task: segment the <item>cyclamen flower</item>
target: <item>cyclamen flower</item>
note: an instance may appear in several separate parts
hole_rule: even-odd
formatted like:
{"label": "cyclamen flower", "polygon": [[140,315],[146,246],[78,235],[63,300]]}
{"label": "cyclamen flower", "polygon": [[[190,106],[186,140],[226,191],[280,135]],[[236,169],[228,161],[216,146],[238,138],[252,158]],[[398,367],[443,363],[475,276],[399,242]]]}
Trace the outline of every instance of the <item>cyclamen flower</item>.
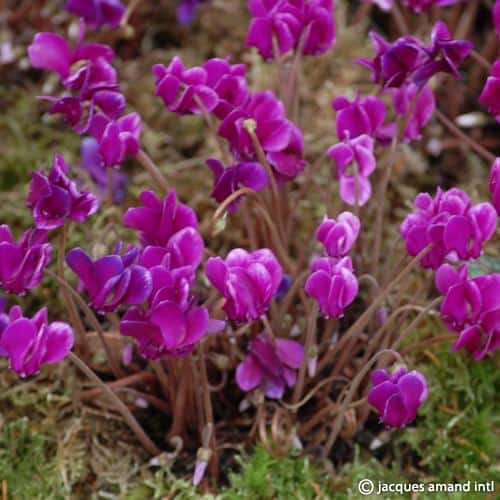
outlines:
{"label": "cyclamen flower", "polygon": [[9,358],[9,366],[23,378],[38,373],[42,364],[54,364],[65,358],[73,347],[74,342],[73,331],[67,323],[58,322],[48,323],[47,314],[47,308],[43,308],[30,319],[24,317],[20,306],[13,306],[9,312],[8,323],[0,336],[0,352]]}
{"label": "cyclamen flower", "polygon": [[458,333],[459,337],[452,347],[453,352],[463,347],[470,352],[474,359],[479,360],[483,359],[487,353],[500,348],[500,274],[494,274],[476,277],[471,279],[467,279],[467,269],[465,265],[461,266],[458,270],[447,264],[443,264],[436,273],[436,287],[444,296],[440,311],[443,320],[448,328]]}
{"label": "cyclamen flower", "polygon": [[330,257],[338,258],[345,257],[353,247],[359,234],[361,224],[359,218],[350,212],[343,212],[335,219],[330,219],[325,216],[324,220],[319,226],[316,232],[316,239],[324,245],[326,253]]}
{"label": "cyclamen flower", "polygon": [[[98,200],[102,200],[106,196],[109,188],[108,183],[108,178],[106,170],[102,164],[102,160],[99,151],[99,144],[96,139],[90,137],[82,139],[80,150],[80,157],[81,159],[79,167],[87,173],[96,188]],[[113,203],[119,204],[123,202],[126,193],[127,175],[112,170],[112,191]]]}
{"label": "cyclamen flower", "polygon": [[[427,85],[420,89],[413,83],[408,84],[392,90],[392,97],[396,114],[404,117],[412,105],[414,108],[410,116],[404,135],[405,142],[407,142],[421,138],[421,130],[429,121],[433,116],[436,106],[434,94],[431,88]],[[418,91],[419,93],[416,103],[412,104]]]}
{"label": "cyclamen flower", "polygon": [[124,160],[126,156],[136,156],[140,148],[140,136],[142,128],[141,118],[138,113],[131,113],[121,117],[114,121],[103,114],[96,114],[92,119],[89,130],[92,135],[99,143],[99,152],[103,165],[109,167],[120,165]]}
{"label": "cyclamen flower", "polygon": [[402,223],[400,229],[401,236],[405,239],[407,251],[411,256],[415,256],[429,245],[433,245],[432,249],[422,258],[421,265],[426,268],[436,269],[448,258],[458,258],[466,260],[478,258],[481,253],[483,244],[492,237],[496,227],[497,216],[494,207],[489,203],[480,203],[473,206],[467,194],[456,187],[445,192],[438,188],[436,195],[433,199],[428,193],[420,193],[415,200],[415,209]]}
{"label": "cyclamen flower", "polygon": [[293,179],[304,169],[305,163],[303,156],[304,147],[302,134],[299,128],[286,118],[285,110],[282,102],[277,99],[272,91],[252,93],[243,106],[238,107],[227,116],[221,123],[218,130],[219,135],[228,140],[233,154],[238,161],[256,161],[256,154],[251,137],[245,127],[245,122],[253,120],[255,124],[255,133],[266,155],[268,161],[274,169],[277,180],[282,181]]}
{"label": "cyclamen flower", "polygon": [[353,302],[357,295],[359,288],[357,279],[353,273],[353,268],[350,256],[339,259],[328,257],[315,258],[311,265],[311,274],[306,282],[305,287],[306,292],[319,303],[321,314],[327,318],[341,318],[344,314],[344,310]]}
{"label": "cyclamen flower", "polygon": [[371,96],[360,98],[357,94],[351,103],[345,96],[336,97],[332,103],[332,108],[337,112],[336,119],[336,125],[337,135],[341,140],[352,139],[365,134],[374,138],[385,144],[390,142],[395,132],[395,123],[384,124],[386,113],[386,107],[383,101],[377,97]]}
{"label": "cyclamen flower", "polygon": [[491,75],[487,79],[485,86],[479,98],[480,102],[486,106],[488,110],[494,117],[500,123],[500,59],[494,63],[491,71]]}
{"label": "cyclamen flower", "polygon": [[[221,203],[228,197],[242,187],[247,187],[257,192],[265,188],[268,183],[268,176],[263,166],[259,163],[239,163],[226,167],[217,159],[212,158],[207,160],[207,164],[214,174],[214,186],[211,195],[215,200]],[[241,197],[228,204],[227,209],[232,212],[236,211]]]}
{"label": "cyclamen flower", "polygon": [[41,282],[44,270],[50,262],[52,253],[52,248],[50,244],[47,240],[47,231],[36,229],[27,230],[17,244],[13,238],[10,229],[7,225],[0,225],[0,286],[9,293],[20,295],[24,295],[28,289],[33,289]]}
{"label": "cyclamen flower", "polygon": [[197,11],[200,4],[204,3],[207,0],[180,0],[180,3],[176,11],[177,20],[180,24],[187,25],[192,23],[195,17]]}
{"label": "cyclamen flower", "polygon": [[277,51],[281,55],[300,46],[302,54],[309,55],[316,55],[323,54],[331,48],[335,40],[335,29],[332,11],[333,7],[332,0],[249,0],[248,7],[253,18],[250,25],[245,45],[256,47],[264,59],[272,59],[274,55],[273,38],[277,43]]}
{"label": "cyclamen flower", "polygon": [[[363,206],[370,198],[372,191],[371,184],[368,178],[376,168],[376,162],[373,151],[374,145],[374,139],[366,135],[361,135],[351,140],[331,146],[327,153],[335,162],[337,167],[336,171],[340,184],[340,195],[343,201],[351,205]],[[347,170],[351,165],[356,169],[353,173],[347,174]]]}
{"label": "cyclamen flower", "polygon": [[148,270],[136,263],[139,256],[139,249],[132,247],[123,255],[113,254],[105,256],[94,261],[80,248],[73,249],[66,255],[66,261],[69,266],[78,277],[90,296],[90,305],[95,308],[98,312],[103,313],[115,311],[121,304],[134,305],[143,303],[150,295],[152,288],[152,279]]}
{"label": "cyclamen flower", "polygon": [[96,212],[99,206],[97,198],[89,192],[78,190],[75,182],[69,179],[67,175],[68,168],[62,155],[56,153],[52,167],[48,175],[41,171],[33,171],[27,205],[32,210],[36,226],[40,229],[54,229],[62,226],[70,219],[81,223]]}
{"label": "cyclamen flower", "polygon": [[489,184],[489,188],[493,205],[500,216],[500,158],[496,158],[491,168]]}
{"label": "cyclamen flower", "polygon": [[271,300],[279,288],[283,275],[281,266],[270,249],[261,249],[251,253],[241,249],[234,249],[228,255],[224,261],[221,257],[209,258],[205,267],[206,276],[213,286],[223,295],[226,300],[223,308],[229,319],[238,322],[248,322],[260,318],[266,311]]}
{"label": "cyclamen flower", "polygon": [[83,18],[90,27],[94,29],[98,29],[104,25],[107,25],[113,28],[118,27],[125,11],[125,7],[120,0],[68,0],[66,4],[65,9]]}
{"label": "cyclamen flower", "polygon": [[[186,69],[181,58],[176,55],[172,60],[168,67],[157,63],[152,69],[153,73],[156,78],[156,95],[162,99],[169,110],[180,114],[200,114],[205,111],[212,112],[221,120],[236,107],[245,103],[248,97],[248,91],[245,77],[246,67],[242,64],[231,65],[227,59],[214,58],[207,61],[201,66]],[[203,105],[201,109],[196,96]]]}
{"label": "cyclamen flower", "polygon": [[376,408],[380,415],[380,419],[388,426],[393,427],[404,427],[416,418],[417,412],[419,408],[426,400],[428,396],[428,387],[427,382],[423,374],[415,370],[408,372],[405,368],[401,368],[391,375],[385,369],[379,369],[374,371],[371,376],[372,387],[367,398],[369,403]]}
{"label": "cyclamen flower", "polygon": [[291,387],[295,384],[298,370],[301,366],[304,354],[304,348],[300,343],[287,339],[278,338],[274,340],[266,333],[261,333],[251,342],[248,354],[244,361],[239,364],[236,370],[236,381],[241,390],[248,392],[260,386],[266,396],[273,399],[278,399],[283,396],[286,386]]}
{"label": "cyclamen flower", "polygon": [[123,222],[125,226],[132,228],[140,232],[140,240],[142,245],[146,246],[150,245],[155,246],[165,247],[172,236],[179,231],[187,227],[198,228],[198,223],[196,215],[192,209],[186,205],[178,202],[175,190],[173,190],[161,201],[153,191],[144,191],[140,194],[139,199],[143,206],[128,209],[123,217]]}

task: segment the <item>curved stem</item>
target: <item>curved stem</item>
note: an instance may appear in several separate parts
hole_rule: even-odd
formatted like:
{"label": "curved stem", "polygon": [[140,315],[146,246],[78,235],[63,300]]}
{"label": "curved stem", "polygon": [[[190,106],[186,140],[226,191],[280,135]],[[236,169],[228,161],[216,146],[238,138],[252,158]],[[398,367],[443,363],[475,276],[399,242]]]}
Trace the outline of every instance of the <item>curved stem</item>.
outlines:
{"label": "curved stem", "polygon": [[149,156],[144,150],[140,149],[136,157],[139,162],[152,178],[160,187],[167,194],[170,190],[169,184],[161,172],[156,165]]}
{"label": "curved stem", "polygon": [[[332,430],[326,444],[322,451],[322,458],[325,458],[329,455],[330,451],[334,444],[342,426],[344,414],[348,406],[351,402],[360,383],[376,361],[385,354],[390,354],[396,358],[400,363],[404,364],[404,361],[399,353],[391,349],[385,349],[375,354],[358,374],[350,385],[347,393],[343,399],[338,415],[334,422]],[[348,389],[346,388],[343,393]]]}
{"label": "curved stem", "polygon": [[113,391],[110,387],[103,383],[99,377],[74,353],[70,352],[68,356],[71,361],[86,375],[100,387],[103,392],[108,396],[110,400],[115,406],[126,422],[147,451],[152,455],[156,456],[162,453],[161,451],[147,435],[136,419],[123,402]]}

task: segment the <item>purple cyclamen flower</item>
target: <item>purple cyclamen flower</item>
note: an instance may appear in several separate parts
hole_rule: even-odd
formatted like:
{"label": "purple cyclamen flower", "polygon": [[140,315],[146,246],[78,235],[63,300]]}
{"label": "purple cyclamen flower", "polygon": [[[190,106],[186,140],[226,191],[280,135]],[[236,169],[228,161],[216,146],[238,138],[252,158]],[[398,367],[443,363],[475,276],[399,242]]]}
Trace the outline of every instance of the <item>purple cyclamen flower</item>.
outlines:
{"label": "purple cyclamen flower", "polygon": [[37,33],[34,38],[32,43],[28,48],[28,56],[33,67],[58,73],[61,79],[64,80],[70,76],[71,65],[79,61],[89,61],[93,62],[99,60],[111,63],[114,57],[113,50],[108,46],[94,43],[88,44],[83,44],[83,39],[85,35],[85,24],[82,22],[76,48],[71,48],[67,41],[59,35],[48,32]]}
{"label": "purple cyclamen flower", "polygon": [[142,266],[138,265],[139,249],[130,247],[124,255],[114,254],[105,256],[94,261],[80,248],[76,248],[67,253],[66,260],[69,266],[78,277],[89,295],[91,306],[101,313],[114,312],[121,304],[134,305],[143,303],[149,296],[152,289],[152,279],[148,270]]}
{"label": "purple cyclamen flower", "polygon": [[27,230],[17,244],[13,238],[10,229],[7,225],[0,225],[0,286],[9,293],[20,295],[24,295],[28,289],[35,288],[42,280],[44,270],[50,262],[52,253],[52,247],[47,240],[47,231],[36,229]]}
{"label": "purple cyclamen flower", "polygon": [[250,253],[242,249],[234,249],[228,255],[224,261],[221,257],[209,258],[205,267],[205,273],[210,282],[226,299],[223,309],[231,320],[238,322],[248,322],[258,319],[265,313],[281,282],[283,275],[281,266],[270,249],[261,249]]}
{"label": "purple cyclamen flower", "polygon": [[[99,144],[96,139],[90,137],[82,139],[80,150],[80,155],[81,161],[79,167],[86,172],[96,187],[98,199],[102,200],[107,194],[109,188],[108,183],[108,178],[106,169],[102,164],[102,160],[99,151]],[[112,171],[112,189],[113,203],[118,204],[122,203],[125,197],[128,176],[116,171]]]}
{"label": "purple cyclamen flower", "polygon": [[500,158],[496,158],[491,168],[489,183],[489,189],[491,196],[492,203],[496,210],[500,216]]}
{"label": "purple cyclamen flower", "polygon": [[278,338],[274,340],[266,333],[261,333],[251,342],[248,354],[244,361],[239,364],[236,371],[236,381],[241,390],[248,392],[260,386],[266,396],[273,399],[278,399],[283,396],[286,386],[291,387],[296,383],[297,371],[301,366],[304,354],[304,348],[300,343],[287,339]]}
{"label": "purple cyclamen flower", "polygon": [[500,0],[496,0],[495,4],[494,4],[492,12],[493,24],[498,37],[500,37]]}
{"label": "purple cyclamen flower", "polygon": [[383,101],[379,98],[374,96],[362,97],[357,96],[350,102],[346,97],[342,96],[335,98],[331,105],[336,112],[336,125],[337,135],[340,140],[352,139],[365,134],[370,136],[385,144],[389,143],[395,132],[395,123],[384,124],[386,113],[386,107]]}
{"label": "purple cyclamen flower", "polygon": [[491,75],[488,77],[479,99],[481,103],[487,107],[489,112],[493,115],[496,121],[500,122],[500,59],[494,63],[491,71]]}
{"label": "purple cyclamen flower", "polygon": [[431,36],[431,43],[427,50],[430,57],[428,61],[420,66],[413,76],[413,80],[418,86],[422,86],[433,76],[439,72],[451,73],[457,80],[461,77],[458,68],[474,48],[474,44],[466,40],[453,40],[452,36],[446,24],[442,21],[438,21],[433,28]]}
{"label": "purple cyclamen flower", "polygon": [[357,295],[359,288],[357,279],[353,272],[352,262],[350,257],[346,257],[339,259],[328,257],[320,257],[313,260],[311,267],[311,273],[305,285],[305,291],[319,303],[321,314],[327,318],[339,318],[343,316],[345,308],[353,302]]}
{"label": "purple cyclamen flower", "polygon": [[415,256],[431,243],[434,247],[421,259],[421,265],[426,268],[436,269],[448,258],[457,258],[465,260],[475,259],[481,254],[483,244],[492,237],[496,227],[497,217],[494,207],[489,203],[480,203],[473,206],[467,194],[456,187],[445,192],[438,188],[436,195],[433,199],[428,193],[420,193],[415,200],[415,211],[408,215],[401,225],[400,230],[401,236],[405,239],[407,251],[411,256]]}
{"label": "purple cyclamen flower", "polygon": [[[372,191],[371,185],[369,177],[376,168],[376,162],[373,150],[374,146],[374,139],[367,135],[361,135],[351,140],[347,140],[343,143],[337,144],[328,149],[328,155],[333,159],[336,164],[336,174],[340,184],[340,195],[343,201],[351,205],[363,206],[370,198]],[[350,166],[353,173],[346,173]]]}
{"label": "purple cyclamen flower", "polygon": [[139,199],[143,206],[139,207],[129,208],[123,217],[123,222],[125,226],[132,228],[140,232],[140,240],[142,245],[146,246],[150,245],[155,246],[165,247],[172,235],[186,227],[198,228],[198,223],[196,215],[192,209],[186,205],[179,202],[174,189],[161,201],[153,191],[145,191],[141,192]]}
{"label": "purple cyclamen flower", "polygon": [[[430,86],[427,85],[419,89],[413,82],[398,88],[392,89],[392,97],[395,113],[401,116],[405,116],[411,105],[414,108],[409,119],[404,135],[405,142],[407,142],[421,138],[421,130],[429,121],[433,116],[436,106],[434,94]],[[413,106],[413,101],[418,91],[419,93],[416,103]]]}
{"label": "purple cyclamen flower", "polygon": [[359,218],[350,212],[343,212],[335,219],[330,219],[325,215],[323,222],[319,226],[316,232],[316,239],[324,245],[326,253],[330,257],[338,258],[345,257],[353,247],[359,234],[361,224]]}
{"label": "purple cyclamen flower", "polygon": [[161,97],[168,109],[173,112],[181,114],[200,114],[204,112],[200,105],[195,97],[199,99],[206,111],[214,113],[218,118],[222,119],[236,107],[245,103],[248,97],[248,91],[245,77],[246,67],[242,64],[231,65],[227,59],[214,58],[207,61],[201,66],[186,69],[181,58],[176,55],[167,68],[161,64],[154,65],[152,69],[153,73],[156,78],[156,95]]}
{"label": "purple cyclamen flower", "polygon": [[[257,192],[265,188],[268,183],[268,176],[263,166],[259,163],[253,162],[251,163],[247,162],[239,163],[226,167],[217,159],[212,158],[207,160],[207,164],[214,174],[214,186],[211,195],[217,202],[221,203],[230,195],[242,187],[247,187]],[[240,197],[227,206],[228,211],[235,212],[242,197]]]}
{"label": "purple cyclamen flower", "polygon": [[437,270],[435,279],[437,288],[444,296],[440,311],[443,320],[447,327],[459,334],[457,341],[453,345],[451,350],[455,351],[461,348],[468,350],[475,360],[482,360],[488,353],[500,348],[500,274],[494,274],[476,277],[471,279],[467,279],[467,269],[465,265],[456,269],[446,263]]}
{"label": "purple cyclamen flower", "polygon": [[119,118],[115,121],[102,114],[95,114],[90,125],[90,132],[99,144],[99,153],[104,166],[111,167],[120,165],[124,160],[126,156],[136,156],[140,148],[140,136],[142,129],[141,119],[139,113],[130,113]]}
{"label": "purple cyclamen flower", "polygon": [[52,167],[48,175],[41,171],[33,171],[27,205],[32,210],[35,223],[38,228],[50,230],[63,226],[69,219],[78,222],[82,222],[96,212],[99,206],[97,198],[91,193],[84,191],[78,191],[76,183],[67,176],[68,168],[62,155],[56,153]]}
{"label": "purple cyclamen flower", "polygon": [[177,20],[180,24],[186,25],[191,24],[194,20],[197,11],[199,6],[207,0],[180,0],[180,3],[176,10],[176,14]]}
{"label": "purple cyclamen flower", "polygon": [[368,395],[368,402],[378,410],[382,422],[391,427],[404,427],[416,418],[417,412],[419,408],[426,400],[428,396],[428,389],[427,382],[423,374],[415,370],[408,372],[405,368],[401,368],[391,375],[385,369],[379,369],[374,371],[371,376],[372,387]]}
{"label": "purple cyclamen flower", "polygon": [[43,308],[30,319],[24,317],[20,306],[13,306],[9,313],[8,323],[0,336],[0,352],[9,358],[9,366],[23,378],[38,373],[42,364],[54,364],[65,358],[73,347],[74,342],[73,331],[68,324],[60,322],[47,323],[47,308]]}
{"label": "purple cyclamen flower", "polygon": [[68,0],[66,4],[65,9],[81,17],[86,21],[87,25],[93,29],[98,29],[104,25],[114,28],[118,27],[125,11],[125,7],[120,0]]}
{"label": "purple cyclamen flower", "polygon": [[[302,55],[321,55],[331,48],[335,40],[335,28],[333,16],[333,5],[332,0],[250,0],[248,4],[250,13],[253,19],[250,25],[246,41],[246,46],[255,46],[264,59],[272,59],[275,55],[275,50],[281,55],[300,46]],[[273,40],[276,40],[276,49],[273,45]]]}
{"label": "purple cyclamen flower", "polygon": [[271,165],[274,169],[278,181],[286,181],[294,178],[304,169],[305,163],[303,156],[304,147],[302,134],[299,128],[286,118],[285,110],[282,102],[277,99],[272,91],[252,93],[245,104],[232,111],[221,123],[218,130],[218,134],[229,141],[233,155],[240,161],[256,161],[256,155],[252,140],[244,125],[245,120],[253,119],[256,125],[255,133]]}

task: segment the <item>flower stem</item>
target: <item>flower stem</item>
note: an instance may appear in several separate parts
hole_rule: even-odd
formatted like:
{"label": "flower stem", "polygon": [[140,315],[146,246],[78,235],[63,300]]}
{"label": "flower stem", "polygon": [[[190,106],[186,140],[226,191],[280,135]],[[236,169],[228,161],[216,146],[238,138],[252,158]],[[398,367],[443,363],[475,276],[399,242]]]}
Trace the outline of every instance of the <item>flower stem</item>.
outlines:
{"label": "flower stem", "polygon": [[102,382],[100,378],[87,366],[85,362],[72,352],[70,352],[68,356],[71,361],[86,375],[100,387],[102,391],[106,394],[124,419],[125,421],[147,451],[152,455],[156,456],[161,454],[161,450],[152,442],[138,422],[123,402],[113,391],[109,386]]}
{"label": "flower stem", "polygon": [[140,149],[136,157],[139,162],[152,178],[160,187],[166,194],[171,190],[167,181],[156,165],[149,156],[144,150]]}

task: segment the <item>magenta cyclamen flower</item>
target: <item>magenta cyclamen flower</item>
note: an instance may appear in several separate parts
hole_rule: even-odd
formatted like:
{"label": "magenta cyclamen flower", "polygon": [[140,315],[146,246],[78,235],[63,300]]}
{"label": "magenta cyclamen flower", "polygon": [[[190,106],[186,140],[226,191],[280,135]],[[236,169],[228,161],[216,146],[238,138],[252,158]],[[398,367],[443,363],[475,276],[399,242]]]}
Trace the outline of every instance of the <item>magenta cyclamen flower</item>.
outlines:
{"label": "magenta cyclamen flower", "polygon": [[[245,78],[246,68],[243,64],[231,65],[227,59],[210,59],[201,66],[186,69],[181,58],[176,55],[167,68],[161,64],[154,65],[152,69],[153,73],[156,78],[156,95],[162,99],[169,110],[180,114],[200,114],[206,111],[213,112],[218,118],[222,119],[237,106],[244,104],[248,96],[248,92]],[[200,110],[200,101],[203,105]]]}
{"label": "magenta cyclamen flower", "polygon": [[427,193],[420,193],[415,200],[415,209],[402,223],[400,229],[401,236],[405,239],[407,251],[411,256],[415,256],[426,247],[432,243],[432,249],[421,259],[421,265],[426,268],[436,269],[448,258],[457,258],[466,260],[478,258],[481,253],[483,244],[490,239],[496,229],[497,217],[494,207],[489,203],[480,203],[473,206],[467,194],[461,190],[454,188],[443,192],[439,187],[434,199]]}
{"label": "magenta cyclamen flower", "polygon": [[384,369],[375,370],[371,377],[372,387],[367,398],[369,403],[376,408],[379,413],[382,422],[391,427],[404,427],[416,418],[417,412],[419,408],[426,400],[428,396],[428,389],[427,382],[423,374],[415,370],[408,372],[405,368],[401,368],[391,375]]}
{"label": "magenta cyclamen flower", "polygon": [[43,308],[30,319],[24,317],[19,306],[13,306],[10,311],[7,324],[0,336],[0,354],[8,357],[10,368],[15,371],[23,378],[38,373],[42,364],[54,364],[65,358],[73,347],[74,340],[72,328],[65,323],[59,322],[48,323],[47,316],[47,309]]}
{"label": "magenta cyclamen flower", "polygon": [[[412,104],[414,108],[409,118],[407,126],[403,136],[406,142],[421,138],[421,130],[429,121],[433,116],[436,106],[434,94],[430,86],[427,85],[419,89],[413,82],[398,88],[392,89],[392,98],[394,105],[394,109],[397,115],[405,116]],[[414,98],[419,91],[416,103],[413,105]]]}
{"label": "magenta cyclamen flower", "polygon": [[353,272],[352,262],[350,257],[345,257],[341,259],[326,257],[321,257],[314,259],[311,265],[311,273],[305,285],[306,292],[318,302],[322,315],[328,318],[334,317],[339,318],[343,316],[345,308],[353,302],[357,295],[359,288],[357,279]]}
{"label": "magenta cyclamen flower", "polygon": [[223,295],[226,300],[223,308],[229,319],[238,322],[249,322],[258,318],[265,314],[271,300],[278,290],[283,275],[281,266],[270,249],[261,249],[251,253],[242,249],[233,249],[224,260],[219,257],[208,259],[205,268],[206,276],[214,287]]}
{"label": "magenta cyclamen flower", "polygon": [[47,231],[35,229],[27,230],[17,244],[13,238],[10,229],[7,225],[0,225],[0,286],[9,293],[20,295],[24,295],[27,290],[34,288],[41,282],[44,270],[50,262],[52,253],[52,248],[50,244],[47,240]]}
{"label": "magenta cyclamen flower", "polygon": [[335,219],[330,219],[325,216],[323,221],[319,226],[316,232],[316,239],[323,244],[326,252],[329,257],[340,258],[346,256],[354,245],[359,234],[360,228],[360,221],[358,217],[350,212],[343,212]]}
{"label": "magenta cyclamen flower", "polygon": [[452,351],[463,348],[469,351],[475,360],[481,360],[488,353],[500,348],[500,274],[494,274],[476,277],[471,279],[467,279],[467,269],[465,265],[456,269],[446,263],[437,270],[435,281],[437,289],[445,296],[440,311],[444,322],[450,329],[458,333],[459,337],[452,347]]}
{"label": "magenta cyclamen flower", "polygon": [[[335,162],[337,167],[336,171],[340,186],[340,195],[343,201],[351,205],[363,206],[371,197],[372,189],[369,177],[376,168],[376,162],[373,150],[374,148],[374,142],[373,138],[367,135],[361,135],[351,140],[347,140],[343,143],[337,144],[328,149],[328,154]],[[351,173],[347,173],[348,167],[351,167]]]}
{"label": "magenta cyclamen flower", "polygon": [[220,124],[218,133],[229,141],[233,155],[240,161],[256,161],[256,153],[250,136],[245,128],[245,121],[250,119],[254,121],[256,126],[255,133],[270,163],[274,169],[278,181],[284,181],[295,178],[304,169],[305,163],[303,156],[304,147],[302,134],[299,128],[286,118],[285,110],[282,102],[277,99],[272,91],[252,93],[243,106],[238,107],[227,116]]}
{"label": "magenta cyclamen flower", "polygon": [[383,143],[389,143],[395,132],[395,123],[384,124],[386,113],[386,107],[383,101],[377,97],[371,96],[361,98],[357,95],[351,103],[345,96],[336,97],[332,103],[333,109],[337,112],[336,119],[336,125],[337,135],[341,140],[352,139],[365,134],[370,136]]}
{"label": "magenta cyclamen flower", "polygon": [[107,25],[113,28],[119,26],[121,20],[125,11],[125,7],[120,0],[68,0],[65,7],[69,11],[83,18],[90,27],[94,29],[98,29],[104,25]]}
{"label": "magenta cyclamen flower", "polygon": [[491,168],[489,184],[489,188],[491,196],[492,203],[496,210],[500,216],[500,158],[496,158]]}
{"label": "magenta cyclamen flower", "polygon": [[139,198],[143,206],[134,208],[129,208],[123,217],[123,224],[140,232],[140,241],[143,246],[151,245],[156,246],[165,247],[172,235],[186,227],[191,227],[197,229],[198,223],[196,215],[192,209],[186,205],[179,202],[174,189],[161,201],[153,191],[144,191],[140,194]]}
{"label": "magenta cyclamen flower", "polygon": [[67,176],[68,168],[62,155],[56,153],[52,167],[48,176],[42,171],[33,171],[27,205],[32,210],[36,226],[40,229],[54,229],[63,225],[70,219],[81,223],[98,210],[98,199],[92,194],[85,191],[78,191],[76,183]]}
{"label": "magenta cyclamen flower", "polygon": [[479,98],[480,102],[485,105],[498,122],[500,122],[500,59],[494,63],[491,71],[491,75],[487,79],[485,86]]}
{"label": "magenta cyclamen flower", "polygon": [[152,288],[152,279],[148,270],[137,264],[140,250],[131,246],[124,255],[114,254],[105,256],[94,261],[80,248],[76,248],[67,253],[66,260],[69,266],[79,278],[90,297],[90,305],[102,313],[115,311],[121,304],[134,305],[143,303],[150,295]]}
{"label": "magenta cyclamen flower", "polygon": [[[214,186],[211,195],[215,200],[221,203],[230,195],[242,187],[247,187],[257,192],[265,188],[268,183],[268,176],[263,166],[259,163],[254,162],[250,163],[239,163],[226,167],[218,160],[213,158],[207,160],[207,164],[214,174]],[[235,212],[242,198],[238,198],[228,205],[228,211]]]}
{"label": "magenta cyclamen flower", "polygon": [[304,348],[300,343],[287,339],[278,338],[274,340],[266,333],[261,333],[251,342],[248,354],[244,361],[239,364],[236,371],[236,381],[241,390],[248,392],[260,386],[266,396],[273,399],[278,399],[283,396],[286,386],[291,387],[295,384],[298,370],[301,366],[304,354]]}
{"label": "magenta cyclamen flower", "polygon": [[333,15],[333,5],[332,0],[249,0],[248,4],[250,12],[253,18],[247,36],[246,45],[256,47],[264,59],[272,59],[275,55],[275,48],[272,40],[276,40],[276,51],[281,55],[300,46],[302,54],[311,55],[323,54],[331,48],[335,40],[335,29]]}

